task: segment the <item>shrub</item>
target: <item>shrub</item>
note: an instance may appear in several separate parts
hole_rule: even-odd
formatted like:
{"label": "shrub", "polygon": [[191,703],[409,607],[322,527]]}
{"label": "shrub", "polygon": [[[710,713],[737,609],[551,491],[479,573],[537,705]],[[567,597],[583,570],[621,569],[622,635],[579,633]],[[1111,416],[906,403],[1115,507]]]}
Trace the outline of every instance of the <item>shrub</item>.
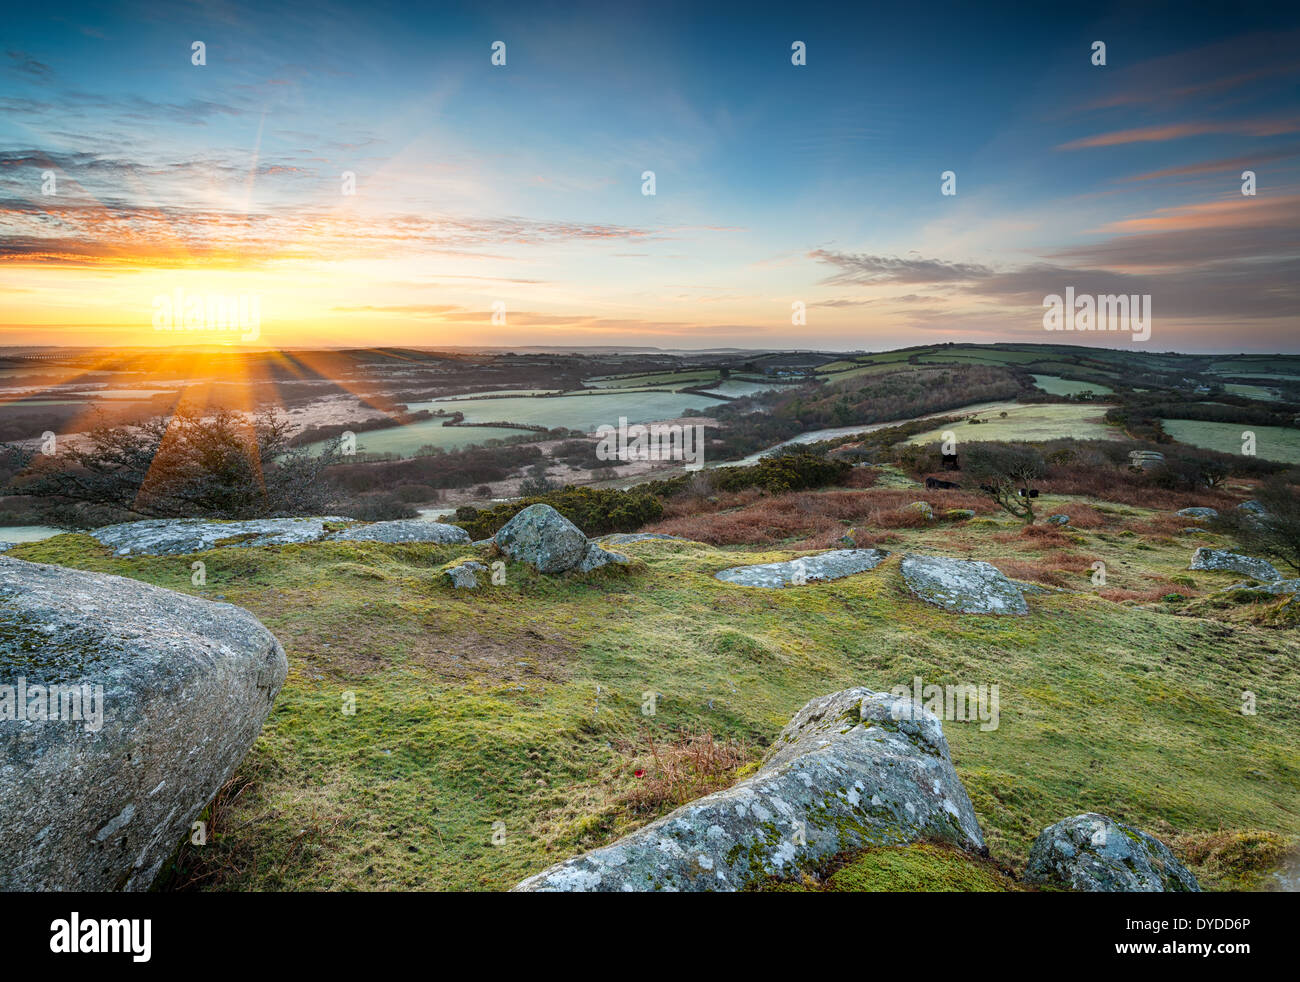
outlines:
{"label": "shrub", "polygon": [[1232,533],[1244,549],[1279,561],[1300,573],[1300,494],[1280,477],[1273,480],[1257,489],[1256,499],[1265,510],[1264,515],[1256,515],[1243,509],[1235,509],[1221,516],[1214,523],[1217,528]]}
{"label": "shrub", "polygon": [[628,491],[567,486],[560,490],[503,503],[485,510],[466,506],[457,509],[454,523],[465,529],[473,539],[487,538],[493,535],[522,509],[534,504],[549,504],[590,536],[633,531],[663,515],[663,503],[657,498],[638,487]]}
{"label": "shrub", "polygon": [[133,423],[111,425],[101,419],[80,442],[65,447],[57,456],[37,459],[34,451],[14,444],[7,447],[6,472],[17,475],[9,492],[43,499],[42,504],[124,512],[143,517],[195,517],[242,519],[280,515],[319,514],[332,494],[323,471],[338,459],[337,446],[329,445],[317,456],[302,448],[291,448],[288,418],[269,412],[253,417],[223,409],[205,414],[184,407],[171,414]]}
{"label": "shrub", "polygon": [[411,505],[404,502],[395,495],[382,492],[362,494],[333,505],[330,509],[344,516],[364,521],[382,521],[415,518],[419,513]]}

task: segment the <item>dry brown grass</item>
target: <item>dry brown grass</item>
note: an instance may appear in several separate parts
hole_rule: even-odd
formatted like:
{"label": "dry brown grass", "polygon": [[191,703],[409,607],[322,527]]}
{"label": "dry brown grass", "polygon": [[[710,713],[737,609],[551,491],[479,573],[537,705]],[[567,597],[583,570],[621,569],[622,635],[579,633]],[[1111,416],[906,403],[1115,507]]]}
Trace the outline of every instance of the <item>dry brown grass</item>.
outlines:
{"label": "dry brown grass", "polygon": [[649,733],[642,734],[637,744],[623,744],[617,748],[631,758],[626,770],[632,774],[637,782],[633,788],[620,796],[620,804],[631,816],[656,815],[733,784],[736,770],[750,759],[751,753],[744,744],[737,742],[716,742],[711,733],[696,734],[684,731],[673,739],[656,741]]}
{"label": "dry brown grass", "polygon": [[1049,525],[1024,526],[1013,532],[995,533],[992,538],[1000,544],[1016,544],[1033,548],[1064,547],[1070,545],[1070,539],[1055,526]]}
{"label": "dry brown grass", "polygon": [[1007,576],[1013,579],[1037,583],[1055,587],[1066,587],[1069,583],[1058,571],[1049,564],[1039,560],[1008,559],[1000,558],[995,561],[996,567]]}
{"label": "dry brown grass", "polygon": [[1221,490],[1207,489],[1192,491],[1161,488],[1151,483],[1149,478],[1108,467],[1065,466],[1053,466],[1050,477],[1040,480],[1036,486],[1044,493],[1081,496],[1097,500],[1153,509],[1174,511],[1189,506],[1213,507],[1221,510],[1231,507],[1240,499]]}
{"label": "dry brown grass", "polygon": [[1195,591],[1183,586],[1178,585],[1166,580],[1156,580],[1148,587],[1141,590],[1116,588],[1098,591],[1098,595],[1105,599],[1117,602],[1128,600],[1144,603],[1152,603],[1158,601],[1171,594],[1177,594],[1186,598],[1190,598],[1196,595]]}
{"label": "dry brown grass", "polygon": [[[677,498],[667,504],[664,519],[646,527],[646,531],[669,533],[716,545],[769,544],[796,540],[801,548],[834,548],[849,525],[868,535],[875,530],[923,527],[931,523],[918,511],[907,506],[920,499],[928,502],[940,518],[947,509],[969,509],[989,515],[995,508],[984,496],[967,492],[874,488],[867,490],[839,490],[772,495],[753,489],[715,496],[713,501],[697,498]],[[863,534],[858,536],[858,546],[862,545]]]}
{"label": "dry brown grass", "polygon": [[1269,831],[1228,829],[1215,831],[1193,832],[1171,835],[1168,841],[1174,852],[1195,868],[1196,875],[1203,886],[1224,890],[1258,890],[1268,874],[1282,865],[1288,854],[1293,855],[1300,840]]}

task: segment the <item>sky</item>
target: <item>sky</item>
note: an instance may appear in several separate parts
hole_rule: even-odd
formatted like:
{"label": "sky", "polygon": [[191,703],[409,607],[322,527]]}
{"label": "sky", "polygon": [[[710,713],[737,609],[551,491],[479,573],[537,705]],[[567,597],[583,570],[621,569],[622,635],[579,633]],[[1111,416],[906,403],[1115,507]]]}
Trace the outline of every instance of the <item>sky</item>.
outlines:
{"label": "sky", "polygon": [[[943,341],[1093,343],[1155,351],[1300,351],[1300,6],[1262,4],[853,4],[600,4],[168,3],[11,4],[0,27],[0,345],[468,346],[587,345],[875,350]],[[1070,288],[1077,294],[1150,296],[1151,333],[1045,333],[1044,298]],[[221,299],[242,300],[257,322],[220,323]],[[1254,194],[1243,194],[1243,171],[1255,173]]]}

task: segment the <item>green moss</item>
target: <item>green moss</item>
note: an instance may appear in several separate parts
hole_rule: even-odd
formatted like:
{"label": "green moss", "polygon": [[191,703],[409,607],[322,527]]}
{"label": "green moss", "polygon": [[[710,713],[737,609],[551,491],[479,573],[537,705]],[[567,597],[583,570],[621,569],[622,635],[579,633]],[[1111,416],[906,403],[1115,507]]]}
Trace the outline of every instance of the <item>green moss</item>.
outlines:
{"label": "green moss", "polygon": [[120,646],[106,643],[99,633],[91,629],[72,630],[61,624],[56,628],[15,608],[8,602],[0,601],[0,685],[16,685],[17,677],[25,677],[29,683],[46,685],[73,682],[107,669],[119,655]]}
{"label": "green moss", "polygon": [[840,856],[831,865],[832,872],[827,876],[796,881],[773,881],[762,884],[761,891],[857,892],[1014,892],[1024,889],[991,862],[949,846],[927,843],[915,843],[902,846],[879,846]]}

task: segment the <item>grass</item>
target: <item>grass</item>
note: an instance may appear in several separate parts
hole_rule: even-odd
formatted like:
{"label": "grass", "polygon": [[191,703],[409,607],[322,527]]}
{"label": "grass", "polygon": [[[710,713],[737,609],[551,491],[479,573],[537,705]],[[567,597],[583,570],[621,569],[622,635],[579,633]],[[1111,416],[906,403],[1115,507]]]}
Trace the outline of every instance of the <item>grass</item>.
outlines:
{"label": "grass", "polygon": [[[951,427],[959,441],[1036,441],[1070,437],[1077,439],[1122,439],[1123,435],[1119,428],[1106,424],[1103,419],[1107,407],[1084,404],[1043,404],[1018,406],[1008,409],[1005,418],[998,413],[981,413],[977,415],[983,422],[979,425],[964,423]],[[918,445],[942,440],[942,428],[913,436],[909,441]]]}
{"label": "grass", "polygon": [[1032,375],[1037,388],[1054,395],[1069,396],[1076,395],[1082,392],[1090,391],[1098,395],[1112,394],[1114,390],[1104,385],[1099,384],[1065,379],[1055,375]]}
{"label": "grass", "polygon": [[907,846],[876,847],[838,858],[823,876],[805,876],[799,882],[773,881],[758,888],[764,892],[1013,892],[1025,889],[994,864],[949,846],[929,843],[918,843]]}
{"label": "grass", "polygon": [[1279,401],[1281,397],[1276,390],[1254,385],[1229,383],[1223,386],[1225,392],[1246,397],[1252,399],[1264,401]]}
{"label": "grass", "polygon": [[[455,397],[444,400],[408,404],[411,411],[426,409],[462,412],[469,423],[509,422],[518,424],[573,428],[589,431],[603,424],[617,426],[621,415],[633,423],[675,418],[688,408],[705,410],[722,404],[721,400],[693,393],[618,390],[607,393],[578,393],[555,396],[527,396],[474,399]],[[427,443],[450,450],[496,438],[516,438],[525,434],[525,430],[485,426],[447,427],[441,418],[357,434],[359,452],[409,454]],[[310,445],[314,451],[322,446],[324,442]]]}
{"label": "grass", "polygon": [[1255,434],[1257,456],[1265,459],[1291,463],[1300,463],[1300,429],[1285,427],[1172,419],[1162,420],[1163,429],[1178,442],[1225,453],[1240,454],[1243,448],[1243,432],[1250,431]]}
{"label": "grass", "polygon": [[588,380],[586,384],[601,388],[618,388],[629,387],[701,385],[719,379],[720,373],[715,369],[706,369],[680,372],[665,372]]}
{"label": "grass", "polygon": [[[711,575],[723,567],[793,558],[787,545],[723,547],[660,540],[626,546],[641,562],[580,577],[546,577],[510,562],[505,584],[468,594],[451,592],[435,571],[472,547],[419,544],[339,543],[213,551],[195,556],[118,558],[82,534],[17,545],[9,556],[104,571],[249,608],[277,635],[289,655],[290,673],[260,738],[212,810],[214,836],[204,848],[184,847],[172,886],[208,890],[502,889],[562,858],[610,841],[701,790],[721,786],[755,762],[789,717],[810,698],[856,684],[884,690],[913,680],[1000,685],[1000,728],[982,733],[977,724],[945,723],[953,756],[997,862],[1021,869],[1034,836],[1053,821],[1088,810],[1101,811],[1178,844],[1220,835],[1293,837],[1300,829],[1300,739],[1292,711],[1300,692],[1300,647],[1295,632],[1177,615],[1178,604],[1109,601],[1090,583],[1089,561],[1106,561],[1109,589],[1165,594],[1178,587],[1193,548],[1215,538],[1179,539],[1149,510],[1060,498],[1042,501],[1044,510],[1076,511],[1089,527],[1022,536],[1015,521],[988,514],[966,522],[874,529],[896,554],[869,574],[782,591],[751,590],[719,582]],[[1057,575],[1075,592],[1034,596],[1029,617],[954,616],[914,600],[901,583],[898,555],[909,548],[1023,565]],[[1203,872],[1212,884],[1236,884],[1231,850],[1203,850]],[[1190,595],[1232,582],[1232,574],[1195,573]],[[190,563],[198,558],[208,567],[206,588],[190,585]],[[1257,716],[1239,712],[1244,689],[1256,693]],[[654,715],[644,714],[648,693],[656,694]],[[357,712],[343,712],[350,692]]]}

